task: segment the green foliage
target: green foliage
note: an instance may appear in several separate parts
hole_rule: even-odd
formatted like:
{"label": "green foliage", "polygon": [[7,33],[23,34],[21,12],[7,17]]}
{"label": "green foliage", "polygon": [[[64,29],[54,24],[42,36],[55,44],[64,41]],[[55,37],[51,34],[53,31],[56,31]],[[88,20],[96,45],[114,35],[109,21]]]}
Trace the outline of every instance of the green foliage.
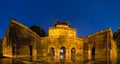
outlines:
{"label": "green foliage", "polygon": [[45,33],[44,29],[43,29],[38,26],[34,25],[29,28],[41,37],[45,37],[46,35],[46,31]]}

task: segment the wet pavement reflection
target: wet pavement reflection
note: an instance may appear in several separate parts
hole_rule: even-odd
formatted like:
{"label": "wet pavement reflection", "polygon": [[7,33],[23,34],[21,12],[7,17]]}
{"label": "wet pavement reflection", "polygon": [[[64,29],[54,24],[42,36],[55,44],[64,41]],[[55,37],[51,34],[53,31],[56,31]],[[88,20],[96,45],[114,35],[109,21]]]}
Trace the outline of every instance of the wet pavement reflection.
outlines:
{"label": "wet pavement reflection", "polygon": [[113,60],[105,58],[107,57],[101,58],[94,59],[96,58],[94,57],[90,59],[83,59],[83,60],[75,58],[68,59],[64,58],[59,59],[55,59],[55,56],[54,58],[48,57],[38,57],[35,59],[32,57],[26,57],[22,58],[0,58],[0,64],[120,64],[120,57],[116,58],[116,61],[115,59]]}

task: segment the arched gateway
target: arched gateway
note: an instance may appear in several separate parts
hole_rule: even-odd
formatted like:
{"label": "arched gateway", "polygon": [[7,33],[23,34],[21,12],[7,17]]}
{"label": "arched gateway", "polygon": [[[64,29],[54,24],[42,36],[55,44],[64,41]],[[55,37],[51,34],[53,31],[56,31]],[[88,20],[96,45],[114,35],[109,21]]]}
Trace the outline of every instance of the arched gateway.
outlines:
{"label": "arched gateway", "polygon": [[[83,39],[81,38],[77,38],[76,35],[76,29],[74,28],[70,28],[70,23],[66,22],[62,22],[56,21],[55,23],[55,27],[50,27],[48,33],[49,31],[49,34],[47,38],[46,39],[48,38],[49,39],[49,43],[46,44],[48,44],[48,48],[53,47],[54,47],[55,58],[62,59],[66,59],[64,58],[68,59],[66,58],[71,58],[71,55],[75,56],[78,52],[79,53],[82,55],[83,51],[82,53],[83,47]],[[43,41],[44,42],[45,42],[44,38]],[[70,48],[73,47],[75,48]],[[47,40],[46,42],[48,42]]]}
{"label": "arched gateway", "polygon": [[60,59],[64,59],[66,55],[66,49],[63,45],[60,49]]}

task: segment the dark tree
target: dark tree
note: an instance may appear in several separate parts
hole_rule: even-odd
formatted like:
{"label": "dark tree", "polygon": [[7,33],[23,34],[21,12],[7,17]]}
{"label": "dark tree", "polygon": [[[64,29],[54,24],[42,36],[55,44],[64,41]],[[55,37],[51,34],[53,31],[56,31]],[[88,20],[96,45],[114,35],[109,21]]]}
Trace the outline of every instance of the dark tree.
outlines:
{"label": "dark tree", "polygon": [[46,35],[46,31],[45,33],[44,29],[43,29],[38,26],[34,25],[29,28],[41,37],[45,37]]}
{"label": "dark tree", "polygon": [[116,42],[117,44],[117,48],[120,49],[120,27],[117,32],[114,32],[113,37],[113,38]]}

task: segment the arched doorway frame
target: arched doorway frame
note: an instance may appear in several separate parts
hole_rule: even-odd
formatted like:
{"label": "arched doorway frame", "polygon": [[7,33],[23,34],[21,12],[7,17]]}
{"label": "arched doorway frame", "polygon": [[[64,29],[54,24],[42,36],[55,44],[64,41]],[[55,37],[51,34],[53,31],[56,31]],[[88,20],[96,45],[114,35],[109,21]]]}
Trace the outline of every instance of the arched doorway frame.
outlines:
{"label": "arched doorway frame", "polygon": [[49,50],[49,54],[50,52],[51,56],[55,56],[55,48],[54,47],[50,47]]}
{"label": "arched doorway frame", "polygon": [[59,50],[61,51],[59,51],[60,55],[60,59],[65,59],[66,55],[66,47],[65,46],[61,46]]}

